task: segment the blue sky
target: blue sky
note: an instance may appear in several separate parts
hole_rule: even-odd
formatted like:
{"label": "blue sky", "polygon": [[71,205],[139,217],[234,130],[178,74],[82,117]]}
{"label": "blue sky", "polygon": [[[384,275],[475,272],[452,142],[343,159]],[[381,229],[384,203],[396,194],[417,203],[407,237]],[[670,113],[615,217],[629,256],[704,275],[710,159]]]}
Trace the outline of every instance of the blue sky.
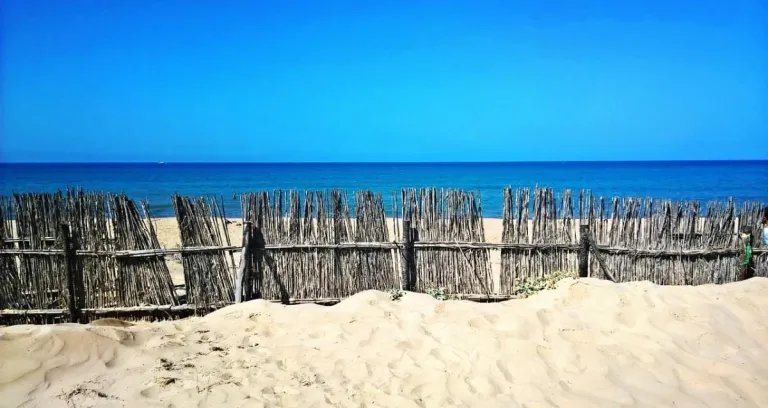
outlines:
{"label": "blue sky", "polygon": [[764,0],[606,1],[515,2],[511,1],[272,1],[0,0],[2,17],[0,29],[1,161],[463,161],[768,159],[768,9]]}

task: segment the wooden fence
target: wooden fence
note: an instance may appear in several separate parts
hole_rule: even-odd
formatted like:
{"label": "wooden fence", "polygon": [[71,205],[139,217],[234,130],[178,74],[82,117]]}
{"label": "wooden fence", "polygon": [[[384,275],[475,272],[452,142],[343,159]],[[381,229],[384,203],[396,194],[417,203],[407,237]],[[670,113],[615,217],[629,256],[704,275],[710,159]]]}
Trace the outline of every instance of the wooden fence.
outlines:
{"label": "wooden fence", "polygon": [[[727,283],[744,278],[742,229],[750,229],[759,235],[763,203],[746,203],[737,208],[733,201],[708,203],[704,209],[696,202],[626,198],[607,201],[582,190],[575,198],[570,189],[557,196],[551,188],[505,188],[500,242],[487,242],[480,195],[463,190],[407,189],[391,196],[392,220],[388,220],[382,195],[367,191],[355,192],[353,212],[345,191],[279,191],[242,194],[243,232],[240,243],[232,244],[221,200],[172,196],[181,242],[179,249],[161,247],[148,206],[120,194],[69,191],[52,194],[15,194],[0,201],[0,323],[83,321],[99,316],[145,316],[163,318],[202,313],[244,299],[260,298],[284,302],[332,302],[366,289],[388,290],[398,288],[422,292],[437,288],[472,299],[495,300],[513,297],[519,281],[561,270],[618,281],[647,280],[661,284]],[[768,277],[768,253],[755,236],[749,273]],[[184,273],[184,288],[174,288],[165,257],[180,254]]]}

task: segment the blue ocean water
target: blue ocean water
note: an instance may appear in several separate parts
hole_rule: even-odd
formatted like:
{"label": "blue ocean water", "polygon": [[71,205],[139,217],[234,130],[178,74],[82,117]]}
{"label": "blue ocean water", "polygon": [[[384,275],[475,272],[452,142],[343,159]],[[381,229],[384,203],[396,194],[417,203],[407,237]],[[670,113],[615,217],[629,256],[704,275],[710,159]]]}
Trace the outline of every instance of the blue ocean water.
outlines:
{"label": "blue ocean water", "polygon": [[337,188],[352,191],[366,189],[383,193],[389,215],[391,204],[391,192],[407,187],[427,187],[472,189],[481,192],[484,216],[501,217],[503,187],[521,187],[548,186],[557,190],[590,188],[596,196],[642,197],[708,201],[734,197],[737,201],[754,200],[768,203],[768,161],[731,161],[726,162],[583,162],[511,163],[289,163],[279,164],[231,163],[195,163],[13,164],[0,164],[0,196],[15,192],[50,192],[69,187],[81,187],[88,190],[123,192],[135,199],[149,201],[154,216],[173,216],[170,196],[174,193],[193,196],[214,194],[223,196],[227,215],[234,217],[240,215],[239,201],[232,201],[233,193],[279,189],[320,190]]}

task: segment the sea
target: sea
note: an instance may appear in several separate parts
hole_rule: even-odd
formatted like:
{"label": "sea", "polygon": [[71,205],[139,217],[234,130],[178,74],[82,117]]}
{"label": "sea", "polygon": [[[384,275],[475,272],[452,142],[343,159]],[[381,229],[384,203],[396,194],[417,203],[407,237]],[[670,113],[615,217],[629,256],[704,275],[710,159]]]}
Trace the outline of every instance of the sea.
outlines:
{"label": "sea", "polygon": [[239,199],[233,199],[233,194],[278,189],[318,190],[341,189],[349,191],[366,190],[383,193],[387,214],[391,215],[391,193],[405,188],[416,187],[458,188],[479,192],[482,199],[483,215],[489,217],[501,217],[504,187],[552,187],[559,193],[566,189],[590,189],[595,196],[658,198],[677,200],[698,200],[704,205],[709,201],[733,198],[739,203],[746,201],[768,202],[768,160],[762,161],[674,161],[652,162],[514,162],[492,163],[70,163],[20,164],[0,163],[0,195],[6,196],[23,192],[51,192],[77,187],[92,191],[122,192],[135,199],[149,202],[153,217],[174,216],[170,197],[175,193],[190,196],[222,196],[227,217],[236,217],[241,215]]}

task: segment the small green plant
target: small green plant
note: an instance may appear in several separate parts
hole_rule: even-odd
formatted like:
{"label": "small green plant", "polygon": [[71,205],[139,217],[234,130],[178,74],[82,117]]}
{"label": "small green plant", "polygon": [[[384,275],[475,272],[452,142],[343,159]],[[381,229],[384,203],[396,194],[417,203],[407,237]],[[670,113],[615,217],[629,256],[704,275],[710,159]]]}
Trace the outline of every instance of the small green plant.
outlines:
{"label": "small green plant", "polygon": [[445,289],[443,288],[428,288],[426,292],[428,294],[434,298],[441,301],[446,300],[448,299],[448,295],[445,293]]}
{"label": "small green plant", "polygon": [[401,299],[405,294],[405,292],[400,289],[396,288],[394,289],[390,289],[389,292],[388,292],[392,301],[397,301]]}
{"label": "small green plant", "polygon": [[544,290],[554,289],[559,281],[563,279],[575,277],[575,273],[564,271],[557,271],[545,275],[541,277],[534,277],[523,280],[519,279],[516,279],[515,290],[515,295],[525,298]]}

